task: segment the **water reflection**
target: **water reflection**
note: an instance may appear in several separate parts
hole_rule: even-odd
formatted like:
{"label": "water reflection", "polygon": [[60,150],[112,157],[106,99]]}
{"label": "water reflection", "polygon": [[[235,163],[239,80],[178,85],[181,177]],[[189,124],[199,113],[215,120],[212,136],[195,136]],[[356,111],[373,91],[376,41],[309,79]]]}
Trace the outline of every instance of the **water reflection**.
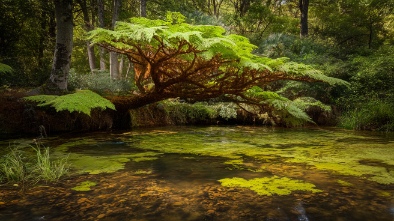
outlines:
{"label": "water reflection", "polygon": [[[23,193],[16,186],[0,185],[0,220],[172,220],[177,221],[216,220],[317,221],[367,221],[371,220],[394,221],[394,183],[393,178],[394,158],[394,140],[386,135],[351,133],[335,129],[297,129],[293,130],[269,128],[237,127],[176,127],[138,130],[120,134],[93,133],[78,137],[65,137],[47,141],[46,145],[51,147],[55,156],[69,155],[75,173],[58,183],[32,187]],[[88,181],[96,183],[90,191],[80,192],[71,189],[79,184]],[[219,180],[232,177],[238,182],[227,186],[222,186]],[[314,192],[307,188],[310,184],[320,191]],[[88,174],[93,170],[98,174]],[[82,174],[78,170],[87,172]]]}

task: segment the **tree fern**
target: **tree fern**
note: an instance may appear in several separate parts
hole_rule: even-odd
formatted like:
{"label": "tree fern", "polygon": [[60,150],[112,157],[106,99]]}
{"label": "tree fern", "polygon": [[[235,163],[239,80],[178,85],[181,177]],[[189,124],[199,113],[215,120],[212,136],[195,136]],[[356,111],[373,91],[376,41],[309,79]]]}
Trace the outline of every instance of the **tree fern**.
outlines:
{"label": "tree fern", "polygon": [[339,84],[348,84],[344,81],[329,77],[307,65],[291,62],[286,58],[273,59],[253,53],[256,48],[246,37],[232,34],[228,35],[223,27],[207,25],[193,25],[184,23],[184,16],[178,13],[167,13],[167,20],[152,20],[145,18],[133,18],[124,22],[118,22],[114,30],[97,29],[89,33],[89,38],[92,42],[109,50],[126,55],[134,65],[135,75],[135,85],[139,88],[132,99],[127,98],[119,105],[130,105],[133,109],[147,104],[171,98],[181,97],[199,101],[226,95],[235,101],[247,105],[253,105],[262,112],[269,112],[281,119],[285,119],[292,124],[297,124],[301,121],[310,121],[309,117],[292,101],[273,92],[269,92],[254,88],[255,85],[264,86],[276,81],[285,80],[316,82],[326,82],[332,85]]}
{"label": "tree fern", "polygon": [[100,108],[98,109],[104,110],[107,108],[115,110],[115,106],[108,100],[93,92],[89,90],[81,90],[74,93],[60,96],[54,95],[40,95],[25,97],[24,100],[40,103],[36,106],[50,106],[55,108],[57,112],[65,110],[71,112],[81,112],[90,116],[91,110],[95,108]]}

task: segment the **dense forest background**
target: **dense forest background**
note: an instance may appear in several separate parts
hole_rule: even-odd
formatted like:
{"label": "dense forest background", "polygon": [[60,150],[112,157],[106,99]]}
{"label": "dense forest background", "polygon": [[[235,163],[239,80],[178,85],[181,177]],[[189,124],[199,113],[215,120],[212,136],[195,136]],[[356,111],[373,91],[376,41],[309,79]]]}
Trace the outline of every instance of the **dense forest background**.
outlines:
{"label": "dense forest background", "polygon": [[[224,27],[227,33],[245,36],[254,44],[258,46],[254,53],[272,58],[288,57],[293,61],[313,66],[328,76],[338,78],[349,82],[350,86],[335,86],[323,84],[309,84],[296,81],[281,81],[265,86],[266,90],[274,91],[282,96],[292,100],[302,97],[314,98],[331,107],[331,112],[335,114],[338,124],[346,128],[389,131],[394,129],[394,0],[388,0],[281,0],[109,0],[74,0],[72,6],[74,31],[71,68],[68,84],[69,91],[76,88],[88,88],[102,95],[130,93],[130,88],[137,87],[133,83],[134,75],[132,65],[125,56],[111,53],[96,45],[92,45],[87,38],[87,32],[99,27],[113,29],[116,21],[122,21],[132,17],[146,17],[152,19],[164,19],[167,11],[179,12],[186,16],[186,21],[191,24],[217,25]],[[55,1],[39,0],[0,0],[0,79],[2,90],[17,87],[33,88],[43,84],[50,77],[56,43],[56,32]],[[316,105],[305,111],[311,115],[326,109],[322,105],[317,112]],[[12,71],[6,68],[11,67]]]}

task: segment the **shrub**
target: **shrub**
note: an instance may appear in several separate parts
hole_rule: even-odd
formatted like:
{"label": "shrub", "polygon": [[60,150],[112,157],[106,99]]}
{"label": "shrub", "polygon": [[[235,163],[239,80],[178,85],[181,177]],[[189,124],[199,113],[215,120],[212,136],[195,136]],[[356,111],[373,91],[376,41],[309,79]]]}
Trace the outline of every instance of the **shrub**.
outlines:
{"label": "shrub", "polygon": [[393,103],[386,100],[371,100],[355,108],[344,113],[340,119],[340,126],[348,129],[363,130],[393,131],[394,131],[394,107]]}
{"label": "shrub", "polygon": [[98,71],[94,74],[78,74],[73,70],[71,70],[68,83],[71,90],[78,89],[88,89],[93,91],[101,95],[125,95],[133,92],[133,88],[136,86],[133,84],[133,79],[129,77],[121,79],[110,79],[109,71]]}

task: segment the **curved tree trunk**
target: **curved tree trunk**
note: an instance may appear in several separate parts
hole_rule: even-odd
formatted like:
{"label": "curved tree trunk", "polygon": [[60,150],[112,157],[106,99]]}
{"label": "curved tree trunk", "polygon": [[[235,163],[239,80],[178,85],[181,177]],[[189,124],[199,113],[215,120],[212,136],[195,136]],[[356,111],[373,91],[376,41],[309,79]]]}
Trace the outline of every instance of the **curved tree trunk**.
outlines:
{"label": "curved tree trunk", "polygon": [[72,4],[72,0],[54,0],[55,8],[55,12],[57,28],[56,33],[56,44],[55,48],[53,64],[49,81],[50,86],[49,90],[57,92],[67,91],[67,84],[69,73],[71,61],[71,56],[73,44],[73,25]]}

